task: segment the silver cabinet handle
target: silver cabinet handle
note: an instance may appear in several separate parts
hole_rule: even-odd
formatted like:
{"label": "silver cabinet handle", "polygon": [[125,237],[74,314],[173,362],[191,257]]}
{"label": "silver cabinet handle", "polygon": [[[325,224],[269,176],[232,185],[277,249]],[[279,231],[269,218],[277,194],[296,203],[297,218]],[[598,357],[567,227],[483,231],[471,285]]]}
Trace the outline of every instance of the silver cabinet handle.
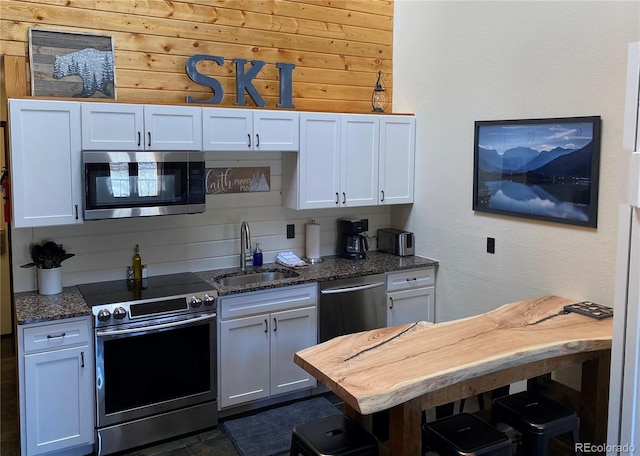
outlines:
{"label": "silver cabinet handle", "polygon": [[393,309],[394,304],[393,299],[393,297],[389,297],[390,301],[390,309]]}
{"label": "silver cabinet handle", "polygon": [[77,220],[79,219],[78,204],[75,204],[75,219]]}
{"label": "silver cabinet handle", "polygon": [[383,202],[385,198],[383,189],[381,192],[381,202]]}
{"label": "silver cabinet handle", "polygon": [[251,135],[249,134],[247,134],[248,138],[248,148],[251,148]]}
{"label": "silver cabinet handle", "polygon": [[85,366],[84,352],[81,352],[81,367],[84,368]]}
{"label": "silver cabinet handle", "polygon": [[268,323],[267,319],[264,320],[265,328],[264,332],[267,333],[268,331]]}
{"label": "silver cabinet handle", "polygon": [[148,146],[151,146],[151,133],[149,130],[148,135]]}
{"label": "silver cabinet handle", "polygon": [[274,322],[274,332],[277,331],[277,320],[274,316],[273,320]]}
{"label": "silver cabinet handle", "polygon": [[51,340],[52,339],[58,339],[63,338],[67,335],[64,332],[58,335],[47,335],[47,339]]}
{"label": "silver cabinet handle", "polygon": [[339,194],[340,193],[336,192],[336,199],[335,204],[338,205],[339,203]]}
{"label": "silver cabinet handle", "polygon": [[344,192],[342,193],[343,197],[343,204],[346,204],[346,193]]}
{"label": "silver cabinet handle", "polygon": [[138,137],[137,146],[139,147],[141,144],[141,133],[139,130],[137,133]]}
{"label": "silver cabinet handle", "polygon": [[260,147],[260,143],[259,134],[256,134],[257,141],[256,146],[258,148]]}

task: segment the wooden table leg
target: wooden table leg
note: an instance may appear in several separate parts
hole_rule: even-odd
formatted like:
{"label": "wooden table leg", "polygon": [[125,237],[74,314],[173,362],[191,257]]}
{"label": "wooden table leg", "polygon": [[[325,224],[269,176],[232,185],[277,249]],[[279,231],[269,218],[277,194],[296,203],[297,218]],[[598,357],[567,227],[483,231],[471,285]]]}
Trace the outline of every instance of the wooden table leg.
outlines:
{"label": "wooden table leg", "polygon": [[389,422],[389,440],[388,442],[390,455],[414,456],[421,456],[421,418],[422,414],[421,403],[421,398],[416,398],[404,403],[390,409]]}
{"label": "wooden table leg", "polygon": [[344,406],[344,415],[351,419],[365,429],[371,432],[372,424],[372,415],[362,415],[350,406],[349,404],[345,403]]}
{"label": "wooden table leg", "polygon": [[611,359],[611,354],[609,350],[605,350],[596,358],[587,361],[582,364],[581,405],[580,418],[581,436],[584,442],[600,445],[606,443],[610,367]]}

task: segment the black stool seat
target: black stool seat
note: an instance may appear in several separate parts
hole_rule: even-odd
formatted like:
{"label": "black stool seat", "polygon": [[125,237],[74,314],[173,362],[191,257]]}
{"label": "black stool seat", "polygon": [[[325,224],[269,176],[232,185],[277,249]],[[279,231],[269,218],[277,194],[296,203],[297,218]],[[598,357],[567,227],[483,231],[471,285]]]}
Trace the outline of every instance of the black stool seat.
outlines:
{"label": "black stool seat", "polygon": [[290,456],[297,456],[301,454],[305,456],[378,456],[377,441],[375,437],[344,415],[334,415],[321,419],[293,427]]}
{"label": "black stool seat", "polygon": [[534,391],[524,391],[519,393],[495,399],[492,408],[492,423],[505,423],[517,430],[522,434],[524,450],[531,454],[541,456],[548,455],[548,443],[550,439],[569,433],[573,440],[574,444],[579,442],[578,419],[574,411]]}
{"label": "black stool seat", "polygon": [[491,456],[511,456],[511,442],[508,436],[477,417],[468,413],[461,413],[423,424],[423,431],[428,447],[443,456],[478,456],[482,455]]}

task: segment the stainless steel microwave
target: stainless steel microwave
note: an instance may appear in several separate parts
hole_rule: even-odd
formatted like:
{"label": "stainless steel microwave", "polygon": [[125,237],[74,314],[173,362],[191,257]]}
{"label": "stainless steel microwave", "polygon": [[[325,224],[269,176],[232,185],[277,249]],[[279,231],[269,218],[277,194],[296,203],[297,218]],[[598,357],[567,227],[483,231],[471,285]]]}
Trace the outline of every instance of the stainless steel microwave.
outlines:
{"label": "stainless steel microwave", "polygon": [[85,220],[195,213],[205,212],[205,170],[204,153],[200,151],[83,151],[84,215]]}

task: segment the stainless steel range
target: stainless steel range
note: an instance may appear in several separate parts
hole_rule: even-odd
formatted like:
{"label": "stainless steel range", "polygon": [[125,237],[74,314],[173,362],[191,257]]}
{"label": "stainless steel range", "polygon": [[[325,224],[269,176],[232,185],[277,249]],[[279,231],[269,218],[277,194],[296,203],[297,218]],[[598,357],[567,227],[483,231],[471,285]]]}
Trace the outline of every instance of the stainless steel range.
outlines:
{"label": "stainless steel range", "polygon": [[77,285],[92,310],[94,321],[96,359],[97,451],[98,456],[113,453],[217,425],[216,378],[216,291],[207,283],[191,272],[152,277],[138,282],[123,280]]}

